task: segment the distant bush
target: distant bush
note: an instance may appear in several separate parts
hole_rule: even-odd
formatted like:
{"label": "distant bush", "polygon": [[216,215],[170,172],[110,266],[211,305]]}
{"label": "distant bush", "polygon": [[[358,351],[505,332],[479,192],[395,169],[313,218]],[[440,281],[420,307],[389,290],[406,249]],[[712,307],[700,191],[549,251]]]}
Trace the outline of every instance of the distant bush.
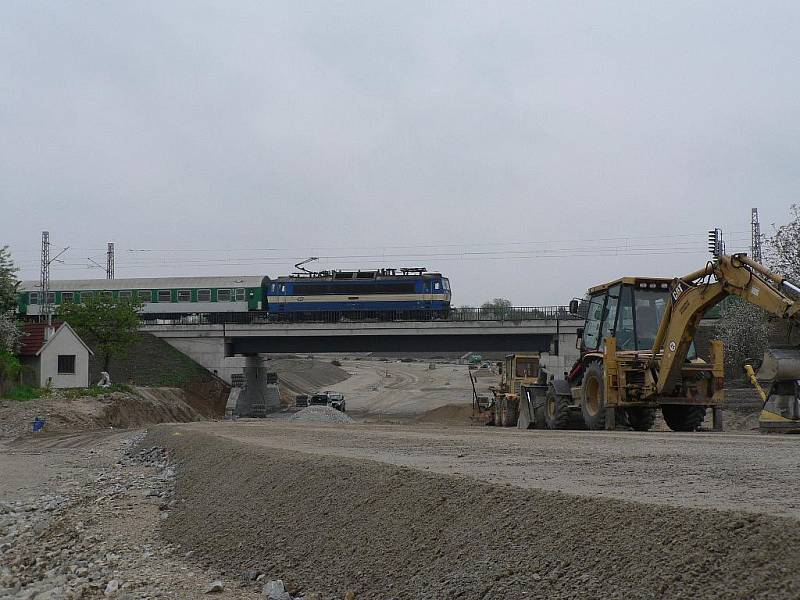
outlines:
{"label": "distant bush", "polygon": [[19,385],[9,389],[3,396],[6,400],[23,401],[27,401],[37,399],[47,394],[47,390],[41,388],[37,388],[27,385]]}
{"label": "distant bush", "polygon": [[331,362],[332,366],[341,367],[342,365],[342,364],[339,360],[335,359],[331,360]]}

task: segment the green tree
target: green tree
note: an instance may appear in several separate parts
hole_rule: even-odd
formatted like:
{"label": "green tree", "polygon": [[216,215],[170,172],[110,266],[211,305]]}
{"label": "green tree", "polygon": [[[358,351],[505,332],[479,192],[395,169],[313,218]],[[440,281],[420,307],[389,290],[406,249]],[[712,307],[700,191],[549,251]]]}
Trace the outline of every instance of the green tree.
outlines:
{"label": "green tree", "polygon": [[138,302],[122,299],[114,299],[101,296],[86,297],[81,304],[68,302],[61,305],[58,310],[58,316],[69,324],[83,337],[89,342],[94,344],[102,358],[103,370],[107,371],[111,358],[125,354],[136,340],[140,321],[138,310],[142,307]]}
{"label": "green tree", "polygon": [[19,269],[16,267],[7,246],[4,246],[0,248],[0,314],[5,314],[15,309],[17,305],[17,290],[19,282],[16,276]]}
{"label": "green tree", "polygon": [[510,300],[503,298],[496,298],[484,302],[481,306],[482,309],[490,311],[498,318],[504,318],[509,315],[512,304]]}
{"label": "green tree", "polygon": [[767,259],[770,266],[773,270],[794,282],[800,283],[800,205],[792,205],[789,212],[793,218],[790,222],[777,228],[773,236],[767,240]]}

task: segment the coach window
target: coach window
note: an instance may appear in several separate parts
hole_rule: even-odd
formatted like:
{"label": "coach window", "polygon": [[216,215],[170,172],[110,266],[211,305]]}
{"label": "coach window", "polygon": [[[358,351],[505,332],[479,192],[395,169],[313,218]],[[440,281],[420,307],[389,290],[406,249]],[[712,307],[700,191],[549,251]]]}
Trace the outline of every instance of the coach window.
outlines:
{"label": "coach window", "polygon": [[178,290],[177,295],[178,302],[190,302],[191,300],[191,290],[187,290],[183,289],[185,290]]}
{"label": "coach window", "polygon": [[132,292],[129,290],[120,290],[118,294],[120,299],[129,300],[130,300],[132,296]]}
{"label": "coach window", "polygon": [[39,303],[39,292],[30,292],[29,297],[29,304],[35,305]]}
{"label": "coach window", "polygon": [[165,302],[163,303],[171,302],[171,290],[158,290],[157,296],[158,302]]}
{"label": "coach window", "polygon": [[438,291],[441,289],[441,284],[439,282],[435,282],[434,287],[435,290]]}
{"label": "coach window", "polygon": [[138,293],[138,298],[141,302],[148,303],[152,302],[152,295],[151,291],[147,290],[139,290]]}
{"label": "coach window", "polygon": [[211,289],[201,289],[197,291],[197,298],[198,302],[211,302]]}
{"label": "coach window", "polygon": [[65,303],[70,303],[74,301],[74,293],[72,292],[62,292],[61,295],[61,300],[62,304]]}
{"label": "coach window", "polygon": [[241,288],[237,288],[235,291],[235,298],[237,302],[241,302],[245,301],[245,289]]}
{"label": "coach window", "polygon": [[217,302],[227,302],[231,300],[231,289],[219,289],[217,292]]}

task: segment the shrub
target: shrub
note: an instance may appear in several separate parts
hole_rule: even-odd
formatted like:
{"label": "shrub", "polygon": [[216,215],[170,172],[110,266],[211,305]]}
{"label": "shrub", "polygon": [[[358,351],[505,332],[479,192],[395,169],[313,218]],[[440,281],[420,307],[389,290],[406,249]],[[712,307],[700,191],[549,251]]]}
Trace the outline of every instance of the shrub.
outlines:
{"label": "shrub", "polygon": [[27,385],[19,385],[9,389],[4,395],[5,399],[17,401],[27,401],[40,398],[46,394],[46,390],[41,388],[37,388]]}

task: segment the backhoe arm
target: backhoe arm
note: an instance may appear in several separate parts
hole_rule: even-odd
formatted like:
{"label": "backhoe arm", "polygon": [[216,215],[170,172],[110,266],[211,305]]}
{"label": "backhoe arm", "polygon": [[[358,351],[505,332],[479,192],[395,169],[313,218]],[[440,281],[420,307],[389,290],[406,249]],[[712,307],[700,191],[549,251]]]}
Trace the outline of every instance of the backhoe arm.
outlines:
{"label": "backhoe arm", "polygon": [[656,384],[656,393],[670,391],[680,381],[681,371],[701,318],[712,307],[728,295],[736,295],[780,318],[796,320],[800,319],[800,288],[743,254],[723,255],[705,267],[673,282],[671,288],[671,300],[661,321],[653,347],[653,362],[651,368]]}

